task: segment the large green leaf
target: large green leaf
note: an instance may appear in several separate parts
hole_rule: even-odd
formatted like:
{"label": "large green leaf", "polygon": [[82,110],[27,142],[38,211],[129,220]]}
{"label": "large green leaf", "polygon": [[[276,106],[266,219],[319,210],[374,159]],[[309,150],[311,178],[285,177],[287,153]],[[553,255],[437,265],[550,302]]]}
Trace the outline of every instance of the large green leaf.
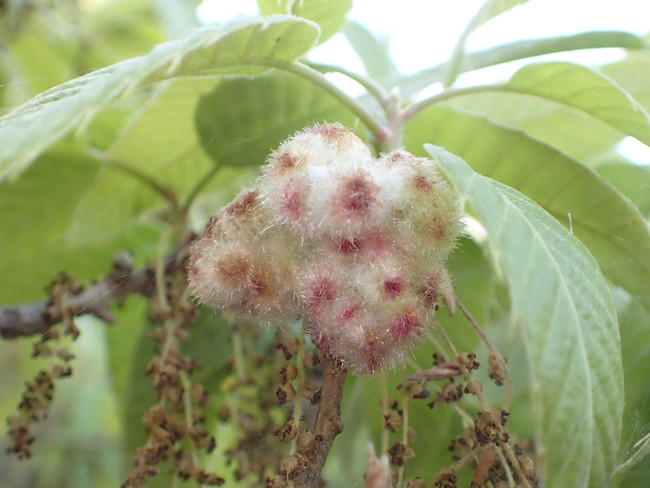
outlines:
{"label": "large green leaf", "polygon": [[613,81],[594,70],[576,64],[560,62],[530,64],[517,71],[507,84],[489,86],[479,93],[470,92],[463,96],[453,98],[454,105],[483,114],[496,121],[523,129],[533,136],[561,149],[574,157],[587,161],[608,150],[626,134],[632,135],[646,144],[650,143],[650,119],[644,109]]}
{"label": "large green leaf", "polygon": [[513,317],[524,338],[532,370],[531,393],[533,399],[531,417],[537,428],[537,449],[546,487],[569,486],[576,488],[607,485],[617,457],[621,428],[623,380],[619,333],[613,303],[607,286],[595,262],[579,241],[535,203],[513,189],[476,173],[461,159],[436,146],[425,145],[427,152],[438,161],[442,169],[460,195],[471,207],[488,232],[487,249],[509,285]]}
{"label": "large green leaf", "polygon": [[491,92],[487,93],[478,93],[456,98],[450,102],[455,106],[482,115],[496,122],[523,130],[529,135],[561,150],[576,159],[587,161],[595,155],[614,146],[623,136],[620,131],[600,120],[566,106],[553,103],[541,98],[520,96],[502,92]]}
{"label": "large green leaf", "polygon": [[572,63],[564,62],[547,62],[527,65],[516,72],[505,86],[504,90],[544,98],[577,109],[601,120],[624,133],[633,136],[650,146],[650,118],[641,105],[612,80],[592,69]]}
{"label": "large green leaf", "polygon": [[317,122],[332,122],[337,121],[349,126],[354,123],[354,117],[340,102],[309,82],[286,73],[276,72],[271,75],[257,78],[225,80],[199,100],[195,114],[196,125],[203,148],[215,162],[222,165],[245,166],[262,164],[269,153],[291,134]]}
{"label": "large green leaf", "polygon": [[[154,193],[144,179],[155,182],[174,194],[179,203],[184,203],[186,198],[213,168],[213,163],[202,148],[194,124],[194,111],[200,97],[211,90],[217,82],[211,77],[171,80],[164,83],[153,97],[141,107],[106,153],[107,161],[79,195],[79,202],[72,215],[74,222],[68,233],[68,238],[74,242],[92,244],[119,236],[138,221],[156,219],[167,204],[160,194]],[[249,171],[222,168],[218,173],[213,175],[203,188],[212,198],[201,211],[209,215],[232,198],[239,188],[255,177]],[[199,219],[201,228],[207,218],[204,214]],[[140,174],[142,179],[135,178],[129,171]],[[121,189],[117,195],[114,188]]]}
{"label": "large green leaf", "polygon": [[[81,280],[95,278],[109,271],[113,254],[125,250],[143,250],[142,245],[156,235],[148,228],[133,221],[125,222],[122,235],[104,234],[100,215],[96,215],[92,228],[87,228],[85,232],[99,232],[103,238],[95,238],[93,245],[74,238],[71,231],[75,224],[74,216],[80,199],[98,173],[98,166],[96,162],[74,150],[59,144],[56,150],[51,150],[41,156],[33,166],[16,183],[0,186],[0,232],[1,238],[0,269],[3,276],[12,278],[0,280],[0,303],[16,303],[44,298],[44,287],[61,271],[65,270]],[[119,202],[115,195],[120,193],[113,188],[112,193],[106,196]],[[105,213],[115,208],[104,201]]]}
{"label": "large green leaf", "polygon": [[427,141],[443,146],[464,158],[476,170],[516,189],[534,200],[559,221],[572,229],[596,258],[605,275],[616,284],[625,288],[632,294],[640,296],[646,305],[650,308],[650,295],[647,284],[650,273],[650,233],[645,220],[636,207],[618,191],[589,168],[558,150],[520,131],[494,123],[482,117],[445,106],[430,107],[411,122],[405,134],[406,145],[414,152]]}
{"label": "large green leaf", "polygon": [[137,86],[180,76],[241,72],[253,74],[263,71],[265,67],[276,66],[291,62],[306,53],[313,45],[318,36],[318,26],[307,20],[283,16],[273,16],[266,18],[253,18],[237,19],[219,26],[197,29],[184,39],[159,45],[146,56],[129,60],[91,73],[48,90],[0,119],[0,181],[8,177],[16,177],[39,153],[83,122],[88,120],[101,108],[111,101],[126,94]]}
{"label": "large green leaf", "polygon": [[282,14],[293,15],[310,20],[318,24],[321,30],[321,35],[318,42],[322,43],[337,33],[343,26],[345,22],[347,14],[352,6],[352,0],[257,0],[257,2],[261,15],[266,16],[274,14]]}

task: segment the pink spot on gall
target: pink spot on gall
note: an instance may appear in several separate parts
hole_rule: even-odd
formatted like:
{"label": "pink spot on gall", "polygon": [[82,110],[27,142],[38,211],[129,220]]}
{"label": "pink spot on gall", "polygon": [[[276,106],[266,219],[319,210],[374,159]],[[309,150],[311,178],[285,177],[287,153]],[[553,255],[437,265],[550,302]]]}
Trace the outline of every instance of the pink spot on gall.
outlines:
{"label": "pink spot on gall", "polygon": [[401,279],[397,278],[386,280],[384,282],[384,290],[390,297],[394,299],[402,293],[404,289],[404,284]]}
{"label": "pink spot on gall", "polygon": [[397,341],[405,338],[409,338],[414,336],[422,326],[422,324],[418,318],[413,314],[408,313],[399,316],[395,319],[389,329],[389,333],[392,339]]}

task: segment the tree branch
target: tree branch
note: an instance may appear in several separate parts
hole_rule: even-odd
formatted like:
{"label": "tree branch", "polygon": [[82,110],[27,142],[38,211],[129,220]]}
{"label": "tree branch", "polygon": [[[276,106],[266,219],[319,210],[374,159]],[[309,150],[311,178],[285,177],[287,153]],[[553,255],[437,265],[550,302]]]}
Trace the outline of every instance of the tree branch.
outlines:
{"label": "tree branch", "polygon": [[341,411],[341,403],[345,381],[347,377],[348,369],[336,358],[326,354],[320,359],[323,372],[323,378],[321,399],[313,431],[315,445],[309,449],[299,449],[298,453],[309,461],[305,470],[298,473],[293,482],[294,486],[298,488],[315,488],[319,486],[322,470],[335,437],[343,430],[343,425],[340,419]]}
{"label": "tree branch", "polygon": [[[103,280],[87,288],[79,294],[66,297],[65,303],[67,316],[74,316],[86,314],[92,314],[110,323],[114,320],[109,309],[110,301],[116,299],[125,297],[132,293],[138,293],[150,297],[155,291],[153,270],[147,267],[134,271],[132,257],[126,253],[122,253],[115,256],[113,260],[113,268]],[[29,303],[13,306],[0,306],[0,334],[3,338],[8,339],[45,333],[49,329],[62,320],[60,313],[55,308],[52,299]],[[171,264],[177,261],[173,259]]]}

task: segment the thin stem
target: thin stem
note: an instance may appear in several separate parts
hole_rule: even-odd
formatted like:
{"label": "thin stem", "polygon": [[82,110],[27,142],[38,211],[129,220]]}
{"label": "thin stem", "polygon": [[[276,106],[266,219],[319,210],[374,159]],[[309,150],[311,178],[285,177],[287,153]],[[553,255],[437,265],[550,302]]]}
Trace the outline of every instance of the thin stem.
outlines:
{"label": "thin stem", "polygon": [[442,83],[445,88],[452,86],[459,74],[465,54],[465,44],[468,37],[474,28],[474,24],[476,17],[472,18],[456,41],[451,56],[446,65],[442,79]]}
{"label": "thin stem", "polygon": [[502,451],[499,446],[495,445],[494,447],[498,457],[504,469],[506,476],[508,480],[508,486],[511,488],[516,488],[516,483],[512,474],[509,464],[505,458]]}
{"label": "thin stem", "polygon": [[191,205],[200,192],[218,172],[222,167],[219,165],[214,165],[201,179],[191,190],[182,206],[181,210],[184,214],[188,210]]}
{"label": "thin stem", "polygon": [[178,201],[175,194],[171,189],[156,181],[152,177],[129,165],[112,157],[105,152],[88,146],[85,151],[88,155],[110,167],[115,168],[125,173],[134,177],[148,186],[171,204],[174,209],[179,209]]}
{"label": "thin stem", "polygon": [[346,69],[340,66],[325,64],[308,62],[307,65],[323,73],[339,73],[362,85],[379,103],[384,108],[390,99],[390,93],[386,90],[378,83],[373,79],[369,77]]}
{"label": "thin stem", "polygon": [[487,84],[461,88],[448,88],[437,94],[414,103],[407,107],[404,111],[403,116],[406,121],[410,120],[422,110],[431,105],[453,98],[470,94],[492,91],[496,91],[504,89],[506,85],[504,84]]}
{"label": "thin stem", "polygon": [[524,488],[531,488],[530,484],[527,478],[523,472],[519,463],[509,443],[504,443],[502,447],[503,450],[510,463],[519,477],[520,481]]}
{"label": "thin stem", "polygon": [[441,355],[444,362],[449,362],[449,357],[443,345],[434,337],[429,333],[426,337],[428,341],[432,343],[440,355]]}
{"label": "thin stem", "polygon": [[504,410],[508,411],[512,400],[512,380],[505,360],[503,357],[489,339],[478,323],[456,295],[456,302],[461,311],[471,325],[484,343],[495,357],[502,365],[505,373],[506,389],[506,397],[504,401]]}
{"label": "thin stem", "polygon": [[[465,365],[460,363],[465,378],[472,391],[480,402],[481,406],[485,412],[490,412],[491,410],[486,400],[481,392],[481,386],[473,377],[471,373]],[[456,359],[459,359],[459,354],[448,335],[447,335],[442,326],[434,317],[433,319],[434,327]]]}
{"label": "thin stem", "polygon": [[241,381],[245,379],[246,375],[242,339],[240,331],[240,325],[238,322],[233,328],[232,332],[233,352],[234,356],[235,370],[237,379]]}
{"label": "thin stem", "polygon": [[468,462],[472,460],[476,453],[479,448],[478,446],[468,452],[452,465],[450,468],[452,471],[456,472],[464,467]]}
{"label": "thin stem", "polygon": [[332,83],[319,71],[299,62],[289,63],[278,63],[269,63],[270,66],[292,73],[305,79],[315,84],[337,99],[342,103],[359,118],[364,125],[372,132],[376,140],[381,143],[390,136],[387,129],[376,116],[371,113],[365,106]]}
{"label": "thin stem", "polygon": [[[297,373],[296,396],[294,402],[293,423],[299,434],[302,413],[303,394],[304,382],[304,366],[303,366],[305,343],[305,335],[304,328],[301,328],[299,339],[299,345],[297,353]],[[292,441],[289,454],[292,455],[296,453],[296,449],[298,436],[297,434]]]}
{"label": "thin stem", "polygon": [[165,269],[166,250],[172,231],[171,226],[166,226],[159,239],[157,247],[157,254],[155,266],[155,281],[157,298],[161,307],[166,311],[170,308],[170,307],[167,297],[166,278]]}
{"label": "thin stem", "polygon": [[388,446],[389,436],[388,431],[384,425],[385,421],[389,414],[388,398],[388,394],[387,379],[385,371],[381,371],[380,375],[381,393],[382,422],[382,437],[381,452],[385,454],[388,450]]}
{"label": "thin stem", "polygon": [[[483,50],[466,53],[463,57],[458,75],[464,73],[513,61],[554,53],[600,48],[645,49],[648,42],[641,36],[626,31],[595,31],[581,33],[573,35],[552,37],[541,39],[528,39],[504,44]],[[410,96],[418,91],[440,81],[444,75],[449,63],[445,62],[431,67],[410,75],[400,77],[399,82],[401,90],[405,96]]]}
{"label": "thin stem", "polygon": [[[179,375],[183,389],[183,400],[185,421],[189,429],[193,428],[192,408],[191,389],[192,385],[190,379],[185,371],[181,371]],[[194,443],[190,440],[190,446],[192,459],[197,466],[198,464],[198,455]]]}
{"label": "thin stem", "polygon": [[[409,428],[408,405],[409,396],[408,395],[406,372],[404,368],[402,371],[402,392],[403,396],[402,403],[403,401],[402,410],[402,443],[405,448],[408,444],[408,432]],[[405,467],[403,463],[398,470],[397,488],[402,488]]]}

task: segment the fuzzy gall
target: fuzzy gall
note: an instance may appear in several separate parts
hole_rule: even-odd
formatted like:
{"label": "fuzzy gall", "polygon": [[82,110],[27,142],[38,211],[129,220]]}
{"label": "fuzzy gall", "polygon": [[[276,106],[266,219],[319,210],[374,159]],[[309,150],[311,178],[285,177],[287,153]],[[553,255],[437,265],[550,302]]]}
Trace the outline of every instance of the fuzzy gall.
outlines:
{"label": "fuzzy gall", "polygon": [[201,303],[246,317],[276,324],[303,316],[305,326],[317,348],[355,366],[355,372],[372,373],[401,363],[428,328],[427,319],[452,287],[444,264],[462,229],[458,200],[439,173],[435,161],[416,157],[401,149],[376,159],[361,140],[340,124],[322,124],[306,129],[283,143],[270,155],[255,186],[243,190],[232,202],[214,215],[193,247],[189,267],[190,286],[194,295]]}

